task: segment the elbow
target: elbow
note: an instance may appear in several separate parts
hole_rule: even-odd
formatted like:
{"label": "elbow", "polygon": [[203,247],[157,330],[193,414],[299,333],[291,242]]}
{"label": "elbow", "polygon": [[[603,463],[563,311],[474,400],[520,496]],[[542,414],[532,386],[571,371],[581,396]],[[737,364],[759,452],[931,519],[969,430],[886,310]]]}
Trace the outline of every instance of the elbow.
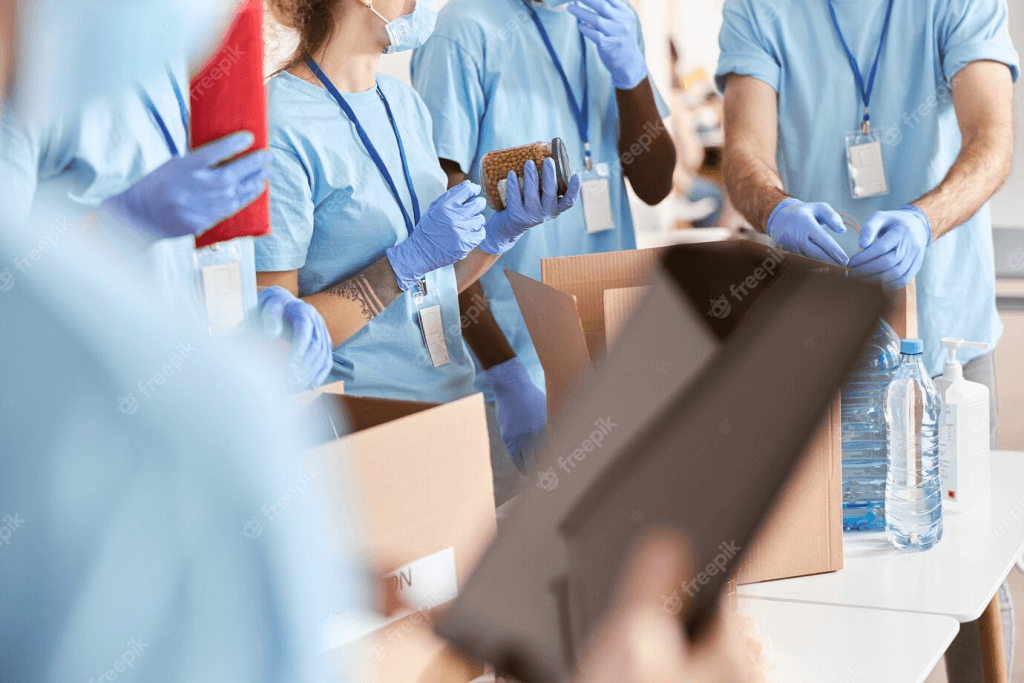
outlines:
{"label": "elbow", "polygon": [[[629,175],[633,189],[638,198],[646,204],[652,206],[659,204],[669,196],[673,188],[673,179],[677,158],[675,146],[670,139],[662,153],[657,155],[656,168],[651,168],[645,173]],[[643,181],[635,183],[635,175],[643,175]],[[634,163],[640,162],[639,158]]]}

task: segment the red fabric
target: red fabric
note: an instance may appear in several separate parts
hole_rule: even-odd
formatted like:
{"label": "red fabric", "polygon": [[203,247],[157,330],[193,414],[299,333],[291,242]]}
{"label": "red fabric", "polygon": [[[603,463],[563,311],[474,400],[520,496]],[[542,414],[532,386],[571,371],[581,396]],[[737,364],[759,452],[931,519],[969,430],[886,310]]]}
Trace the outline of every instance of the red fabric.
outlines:
{"label": "red fabric", "polygon": [[[246,153],[268,147],[268,123],[265,84],[263,79],[262,0],[242,0],[222,45],[191,84],[191,134],[193,149],[238,131],[247,130],[255,134],[255,144]],[[270,233],[269,193],[265,192],[246,209],[195,238],[197,248],[243,236],[260,236]]]}

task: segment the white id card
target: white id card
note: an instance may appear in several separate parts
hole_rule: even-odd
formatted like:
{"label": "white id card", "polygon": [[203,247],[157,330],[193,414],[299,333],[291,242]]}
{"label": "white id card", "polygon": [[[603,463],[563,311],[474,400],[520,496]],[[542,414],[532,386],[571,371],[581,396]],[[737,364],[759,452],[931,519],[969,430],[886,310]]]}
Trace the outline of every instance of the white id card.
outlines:
{"label": "white id card", "polygon": [[230,333],[242,327],[245,319],[242,291],[240,264],[235,262],[202,267],[203,290],[211,334],[217,336]]}
{"label": "white id card", "polygon": [[889,193],[883,161],[881,138],[875,133],[854,132],[846,134],[846,146],[848,173],[852,197],[856,199],[885,195]]}
{"label": "white id card", "polygon": [[433,367],[437,368],[449,364],[450,360],[445,337],[440,305],[435,305],[419,310],[420,323]]}
{"label": "white id card", "polygon": [[610,168],[607,163],[598,163],[590,171],[585,170],[580,172],[582,182],[581,189],[581,196],[583,204],[586,232],[590,234],[604,232],[616,227],[611,201]]}

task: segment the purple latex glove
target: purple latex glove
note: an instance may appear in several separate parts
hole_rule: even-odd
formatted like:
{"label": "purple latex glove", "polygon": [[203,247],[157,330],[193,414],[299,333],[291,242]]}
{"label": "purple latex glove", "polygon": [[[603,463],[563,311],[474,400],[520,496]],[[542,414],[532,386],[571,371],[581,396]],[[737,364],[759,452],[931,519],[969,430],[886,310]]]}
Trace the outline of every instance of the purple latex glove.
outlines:
{"label": "purple latex glove", "polygon": [[546,433],[547,417],[545,394],[536,387],[518,357],[492,367],[485,372],[493,390],[498,407],[498,416],[503,440],[517,468],[525,473],[534,449]]}
{"label": "purple latex glove", "polygon": [[298,390],[314,389],[325,381],[333,366],[333,346],[325,321],[316,308],[296,297],[282,287],[272,285],[259,293],[260,313],[266,337],[271,340],[286,338],[290,340],[289,371]]}
{"label": "purple latex glove", "polygon": [[825,203],[806,203],[794,198],[787,198],[779,203],[772,212],[767,222],[766,233],[785,249],[791,252],[846,267],[849,258],[825,228],[839,234],[844,233],[846,228],[840,216],[832,207]]}
{"label": "purple latex glove", "polygon": [[880,281],[885,286],[896,289],[905,288],[920,270],[926,249],[931,241],[932,232],[929,218],[922,210],[911,204],[895,211],[875,212],[861,228],[859,245],[862,250],[850,259],[849,265],[856,274]]}

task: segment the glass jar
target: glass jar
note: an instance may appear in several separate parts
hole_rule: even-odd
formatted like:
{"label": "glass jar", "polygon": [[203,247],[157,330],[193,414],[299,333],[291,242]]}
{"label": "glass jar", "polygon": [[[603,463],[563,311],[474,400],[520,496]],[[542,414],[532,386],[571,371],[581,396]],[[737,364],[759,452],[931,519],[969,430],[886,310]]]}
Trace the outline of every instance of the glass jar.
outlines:
{"label": "glass jar", "polygon": [[507,176],[511,170],[517,174],[521,188],[524,180],[524,171],[527,161],[533,160],[537,167],[538,177],[541,176],[543,163],[548,157],[554,160],[559,199],[568,191],[568,183],[572,175],[567,150],[561,138],[555,138],[550,142],[540,142],[504,150],[490,152],[483,157],[481,164],[481,184],[489,206],[496,211],[505,210],[507,195]]}

